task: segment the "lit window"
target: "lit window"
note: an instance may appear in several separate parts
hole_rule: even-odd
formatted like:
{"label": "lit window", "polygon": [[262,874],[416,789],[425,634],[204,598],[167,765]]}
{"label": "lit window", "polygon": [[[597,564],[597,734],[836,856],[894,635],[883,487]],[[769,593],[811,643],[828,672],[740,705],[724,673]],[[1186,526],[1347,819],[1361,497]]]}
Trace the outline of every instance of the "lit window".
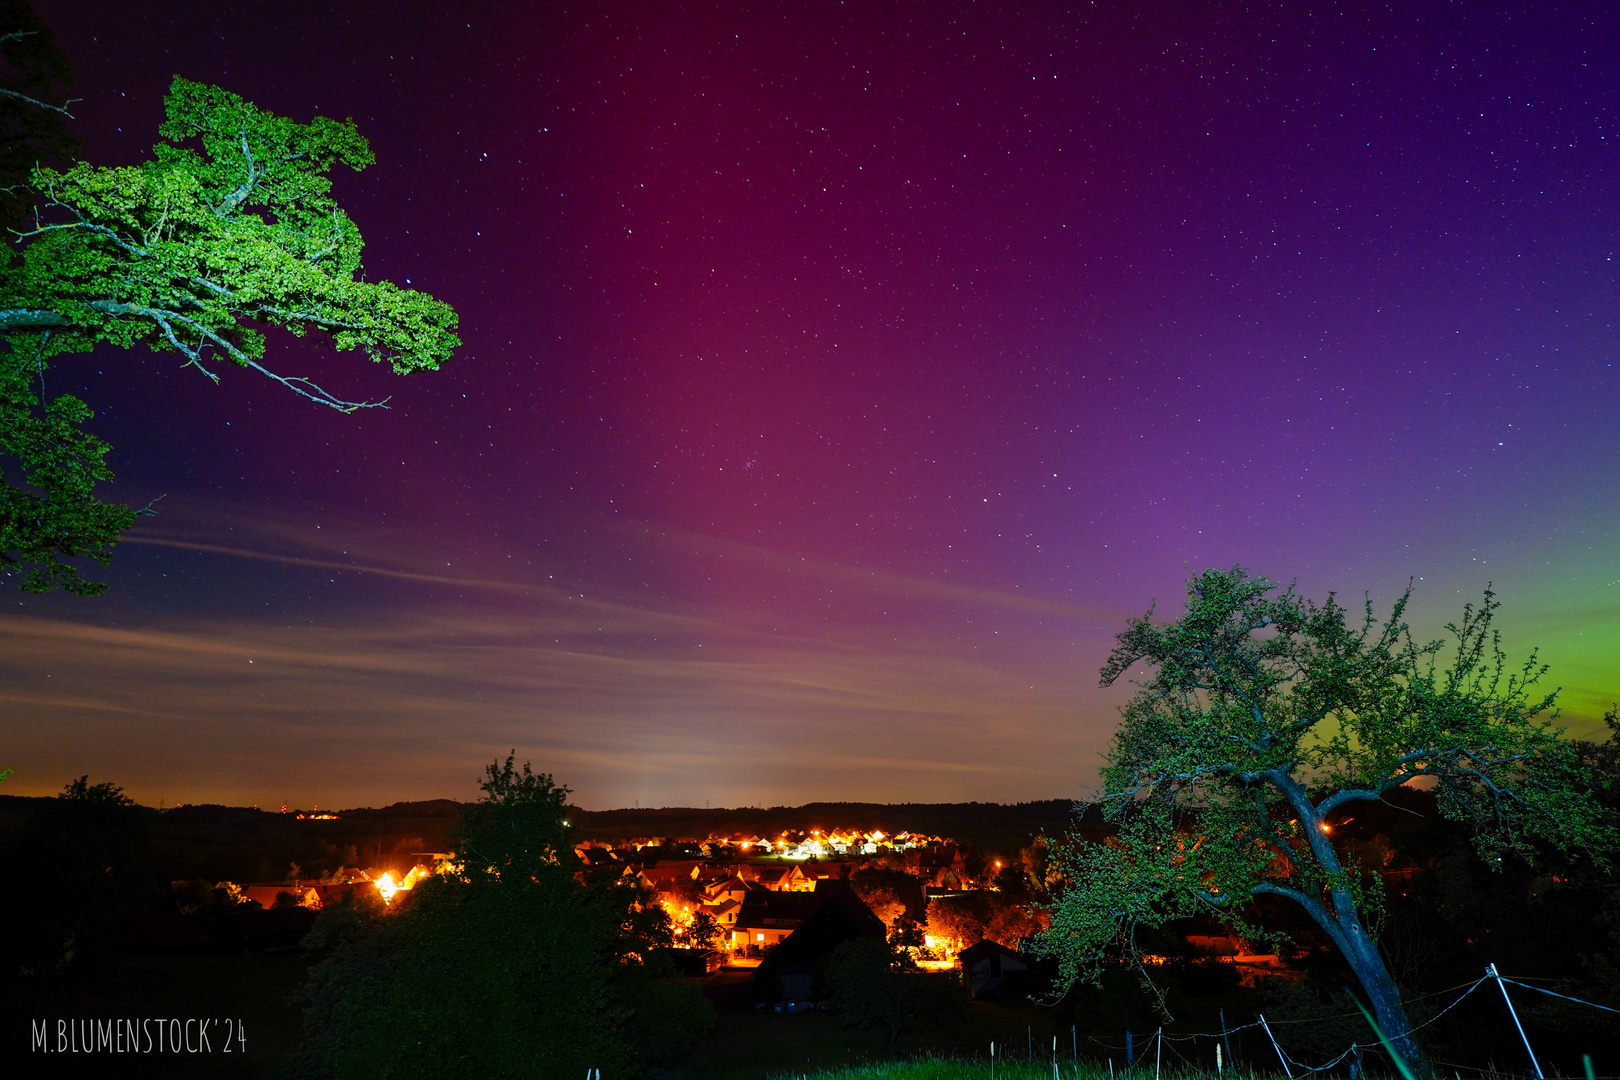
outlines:
{"label": "lit window", "polygon": [[762,942],[765,940],[765,933],[757,933],[757,941]]}

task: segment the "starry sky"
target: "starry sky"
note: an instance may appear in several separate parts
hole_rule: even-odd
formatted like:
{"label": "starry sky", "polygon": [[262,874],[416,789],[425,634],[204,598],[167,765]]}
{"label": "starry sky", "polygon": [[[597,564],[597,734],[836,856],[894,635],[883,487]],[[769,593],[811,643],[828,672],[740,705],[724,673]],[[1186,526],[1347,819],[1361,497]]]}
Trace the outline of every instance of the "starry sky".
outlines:
{"label": "starry sky", "polygon": [[1112,635],[1154,600],[1174,615],[1188,571],[1239,563],[1305,591],[1385,604],[1414,582],[1413,623],[1432,633],[1494,581],[1510,652],[1541,648],[1572,732],[1587,734],[1620,687],[1620,373],[1616,369],[1620,19],[1609,4],[897,3],[154,3],[36,0],[77,71],[75,123],[89,161],[133,163],[151,147],[172,75],[219,84],[279,114],[354,117],[379,160],[335,189],[367,237],[366,272],[431,292],[460,310],[465,345],[442,371],[399,378],[311,339],[272,338],[275,364],[353,397],[391,397],[391,409],[341,417],[235,370],[216,388],[168,355],[109,350],[60,362],[51,378],[91,402],[120,476],[106,495],[159,507],[117,551],[107,596],[0,599],[4,745],[15,794],[46,794],[82,772],[123,784],[141,800],[338,806],[473,795],[480,766],[510,749],[572,787],[585,807],[1081,797],[1129,688],[1096,686]]}

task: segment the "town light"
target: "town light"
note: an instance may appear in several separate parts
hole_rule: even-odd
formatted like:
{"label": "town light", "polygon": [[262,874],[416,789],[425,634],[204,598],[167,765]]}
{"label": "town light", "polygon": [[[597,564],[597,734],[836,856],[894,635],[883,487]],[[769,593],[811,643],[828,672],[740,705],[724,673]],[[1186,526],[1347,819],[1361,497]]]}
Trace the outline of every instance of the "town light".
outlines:
{"label": "town light", "polygon": [[390,872],[385,872],[376,882],[377,889],[386,903],[391,903],[393,897],[400,888],[394,881]]}

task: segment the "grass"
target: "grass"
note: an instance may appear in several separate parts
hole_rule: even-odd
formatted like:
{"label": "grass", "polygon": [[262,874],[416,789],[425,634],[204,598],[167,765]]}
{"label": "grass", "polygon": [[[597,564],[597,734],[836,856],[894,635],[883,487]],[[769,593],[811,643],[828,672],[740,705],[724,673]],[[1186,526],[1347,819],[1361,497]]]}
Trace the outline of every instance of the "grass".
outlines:
{"label": "grass", "polygon": [[[834,1071],[787,1073],[777,1074],[774,1080],[990,1080],[992,1073],[988,1060],[966,1060],[930,1056],[909,1061],[876,1063]],[[1116,1076],[1106,1066],[1090,1062],[1076,1063],[1059,1061],[1055,1071],[1052,1062],[996,1062],[993,1074],[996,1080],[1053,1080],[1054,1074],[1061,1080],[1145,1080],[1154,1076],[1151,1067],[1138,1066],[1134,1071]],[[1172,1080],[1204,1080],[1213,1076],[1212,1072],[1166,1068],[1161,1075]],[[1256,1073],[1227,1074],[1233,1080],[1255,1080]]]}

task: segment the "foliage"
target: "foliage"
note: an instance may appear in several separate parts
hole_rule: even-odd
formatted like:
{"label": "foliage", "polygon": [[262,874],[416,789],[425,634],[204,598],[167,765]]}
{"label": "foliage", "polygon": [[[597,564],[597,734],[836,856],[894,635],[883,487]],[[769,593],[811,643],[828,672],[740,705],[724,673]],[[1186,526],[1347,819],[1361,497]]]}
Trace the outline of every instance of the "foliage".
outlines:
{"label": "foliage", "polygon": [[713,948],[723,933],[721,926],[707,910],[698,910],[684,929],[677,934],[683,945],[693,948],[706,949]]}
{"label": "foliage", "polygon": [[1573,749],[1552,723],[1553,695],[1533,692],[1545,669],[1533,656],[1517,669],[1509,667],[1491,622],[1499,605],[1490,591],[1451,625],[1450,664],[1441,667],[1442,642],[1417,643],[1403,620],[1408,593],[1380,623],[1369,601],[1355,626],[1332,596],[1321,606],[1237,568],[1192,577],[1184,617],[1160,627],[1146,617],[1130,622],[1101,673],[1109,686],[1139,660],[1157,668],[1125,708],[1103,771],[1102,808],[1119,831],[1104,843],[1071,842],[1059,853],[1070,886],[1057,903],[1041,948],[1060,959],[1067,978],[1093,974],[1111,949],[1133,954],[1136,929],[1198,914],[1213,915],[1249,938],[1276,938],[1249,917],[1251,899],[1276,896],[1300,905],[1332,940],[1360,978],[1384,1026],[1399,1043],[1408,1026],[1368,925],[1383,899],[1376,877],[1362,871],[1334,837],[1335,817],[1421,778],[1434,785],[1441,815],[1468,828],[1479,855],[1494,867],[1510,855],[1532,860],[1539,844],[1561,851],[1608,851],[1615,842]]}
{"label": "foliage", "polygon": [[1016,947],[1018,942],[1042,931],[1045,925],[1042,914],[1009,899],[1002,893],[982,891],[935,898],[929,901],[927,909],[927,927],[932,936],[954,941],[960,949],[988,939],[1010,947]]}
{"label": "foliage", "polygon": [[105,564],[119,535],[133,523],[135,512],[94,498],[95,483],[111,479],[106,444],[81,429],[92,410],[71,394],[48,399],[41,382],[50,358],[106,344],[174,352],[215,382],[214,357],[247,367],[316,402],[349,412],[367,405],[342,399],[306,378],[279,374],[265,365],[266,327],[327,333],[338,350],[359,349],[401,374],[437,367],[457,347],[455,311],[431,296],[362,277],[360,230],[331,196],[329,173],[340,164],[359,171],[374,160],[353,122],[318,117],[306,125],[268,113],[222,89],[176,78],[165,101],[166,118],[149,162],[111,168],[79,162],[61,169],[35,165],[25,185],[35,208],[31,222],[16,233],[17,256],[0,274],[0,451],[19,465],[21,481],[0,492],[0,564],[22,576],[25,591],[100,592],[66,559],[89,557]]}
{"label": "foliage", "polygon": [[926,934],[923,924],[907,915],[902,914],[895,919],[889,930],[888,940],[891,947],[904,952],[915,959],[921,950],[926,947]]}
{"label": "foliage", "polygon": [[375,931],[387,914],[387,905],[374,888],[357,889],[352,887],[345,890],[337,901],[323,908],[314,925],[301,943],[305,950],[315,953],[323,953]]}
{"label": "foliage", "polygon": [[659,1061],[693,1041],[711,1019],[707,1005],[656,958],[671,939],[667,916],[649,897],[620,879],[588,879],[574,862],[572,832],[565,816],[567,789],[509,759],[487,768],[482,800],[464,812],[458,842],[460,873],[427,878],[412,890],[404,910],[383,916],[353,908],[323,912],[310,943],[331,945],[331,954],[311,971],[306,1019],[312,1041],[302,1064],[310,1073],[337,1076],[480,1076],[578,1075],[590,1067],[615,1075]]}
{"label": "foliage", "polygon": [[1061,892],[1065,883],[1060,863],[1054,862],[1050,838],[1044,835],[1036,835],[1030,844],[1020,850],[1017,870],[1021,872],[1021,886],[1026,891],[1031,903],[1045,905]]}
{"label": "foliage", "polygon": [[880,939],[853,938],[838,945],[828,960],[826,979],[831,991],[830,1006],[849,1024],[863,1030],[877,1024],[888,1028],[890,1049],[894,1047],[902,1031],[911,1027],[941,1027],[959,1020],[966,1009],[961,994],[948,978],[917,970],[907,957]]}
{"label": "foliage", "polygon": [[917,879],[905,871],[877,865],[863,865],[850,876],[850,886],[855,893],[887,927],[892,928],[896,920],[907,914],[906,896],[917,892]]}
{"label": "foliage", "polygon": [[7,865],[28,867],[30,880],[48,884],[51,899],[45,903],[34,889],[6,889],[0,904],[8,931],[0,940],[0,970],[5,977],[93,972],[109,951],[116,926],[126,918],[148,909],[159,899],[158,875],[146,857],[154,813],[136,804],[112,783],[89,784],[87,776],[70,782],[57,797],[37,803],[16,836],[9,837],[5,852]]}
{"label": "foliage", "polygon": [[1611,810],[1620,810],[1620,706],[1611,705],[1602,718],[1609,735],[1603,742],[1577,741],[1573,743],[1581,766],[1592,778],[1594,796]]}

